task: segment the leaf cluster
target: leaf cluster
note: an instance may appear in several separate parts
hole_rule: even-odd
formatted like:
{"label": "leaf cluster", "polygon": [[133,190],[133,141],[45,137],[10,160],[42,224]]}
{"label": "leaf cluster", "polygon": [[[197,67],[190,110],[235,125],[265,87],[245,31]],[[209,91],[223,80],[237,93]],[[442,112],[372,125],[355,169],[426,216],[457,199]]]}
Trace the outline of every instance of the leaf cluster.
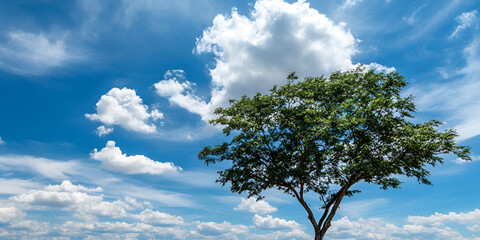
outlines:
{"label": "leaf cluster", "polygon": [[[231,100],[229,107],[216,109],[215,113],[218,117],[210,122],[215,125],[222,125],[224,135],[235,134],[231,141],[215,146],[205,146],[197,157],[207,164],[228,161],[232,163],[231,167],[219,172],[220,176],[217,181],[223,184],[231,183],[231,191],[261,197],[261,192],[272,187],[292,195],[296,192],[304,193],[310,191],[317,193],[328,202],[332,196],[332,188],[345,186],[354,182],[362,181],[377,184],[383,189],[398,187],[401,183],[397,176],[415,177],[421,183],[430,184],[428,166],[443,163],[442,154],[454,153],[461,158],[469,161],[469,147],[456,145],[454,139],[458,134],[453,130],[438,131],[441,122],[434,120],[422,123],[412,123],[415,107],[412,96],[402,96],[402,90],[408,85],[403,76],[395,72],[386,74],[367,71],[360,67],[352,71],[332,73],[329,78],[322,77],[308,77],[300,82],[294,73],[289,75],[287,84],[280,87],[275,86],[267,95],[257,94],[252,97],[245,96],[237,100]],[[345,191],[347,196],[359,191]]]}

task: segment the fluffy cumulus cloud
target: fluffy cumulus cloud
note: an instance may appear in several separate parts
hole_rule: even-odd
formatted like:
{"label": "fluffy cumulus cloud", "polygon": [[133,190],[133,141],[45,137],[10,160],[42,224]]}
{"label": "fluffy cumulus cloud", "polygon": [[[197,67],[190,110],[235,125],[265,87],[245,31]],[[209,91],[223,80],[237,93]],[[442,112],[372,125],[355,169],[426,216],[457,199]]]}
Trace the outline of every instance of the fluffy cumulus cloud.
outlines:
{"label": "fluffy cumulus cloud", "polygon": [[79,56],[77,56],[67,48],[64,36],[47,36],[42,33],[30,33],[18,31],[8,33],[7,37],[8,41],[0,44],[0,68],[17,74],[26,75],[35,75],[42,74],[53,68],[61,66],[70,61],[79,59]]}
{"label": "fluffy cumulus cloud", "polygon": [[197,222],[197,224],[196,228],[197,228],[196,232],[202,235],[209,236],[219,236],[223,235],[224,236],[234,234],[245,234],[249,232],[249,230],[247,226],[243,225],[235,225],[225,221],[225,222],[221,223],[209,222]]}
{"label": "fluffy cumulus cloud", "polygon": [[10,223],[22,218],[25,216],[25,213],[15,207],[0,207],[0,224]]}
{"label": "fluffy cumulus cloud", "polygon": [[98,216],[116,218],[127,216],[126,210],[135,208],[122,200],[116,200],[112,202],[104,201],[102,195],[95,195],[87,193],[89,192],[97,192],[101,191],[101,188],[95,188],[91,189],[80,185],[74,185],[68,181],[64,181],[59,185],[48,185],[42,190],[33,190],[23,194],[13,196],[8,199],[18,203],[25,204],[31,207],[41,206],[48,207],[52,207],[71,210],[75,212],[78,217],[87,218],[97,217]]}
{"label": "fluffy cumulus cloud", "polygon": [[374,62],[367,65],[364,65],[365,68],[370,69],[371,69],[377,72],[390,73],[396,71],[396,68],[394,67],[387,67],[380,64]]}
{"label": "fluffy cumulus cloud", "polygon": [[475,223],[480,224],[480,212],[479,208],[474,210],[466,213],[461,212],[459,213],[451,212],[447,214],[437,213],[433,215],[429,216],[408,216],[408,222],[413,224],[424,225],[441,226],[447,223],[469,224]]}
{"label": "fluffy cumulus cloud", "polygon": [[184,74],[184,70],[169,70],[164,76],[164,80],[154,84],[156,91],[159,96],[166,97],[169,99],[170,103],[175,104],[191,112],[202,116],[202,120],[206,121],[210,119],[211,115],[210,106],[206,102],[206,101],[195,95],[192,87],[195,85],[190,82],[185,80]]}
{"label": "fluffy cumulus cloud", "polygon": [[254,198],[250,198],[246,199],[242,198],[240,204],[233,210],[237,210],[250,211],[248,212],[263,214],[275,212],[277,211],[277,208],[276,208],[272,206],[267,202],[263,200],[256,201],[258,200]]}
{"label": "fluffy cumulus cloud", "polygon": [[145,209],[145,210],[138,214],[133,214],[129,217],[136,219],[140,220],[140,221],[154,225],[182,225],[184,222],[183,218],[179,216],[169,215],[171,214],[163,213],[158,211],[154,211],[150,209]]}
{"label": "fluffy cumulus cloud", "polygon": [[[468,224],[467,228],[471,231],[475,229],[475,222],[462,221],[458,222],[452,222],[460,216],[464,216],[473,219],[478,219],[478,209],[472,212],[456,214],[455,213],[443,214],[436,214],[428,217],[418,216],[412,216],[408,217],[409,224],[398,226],[378,218],[360,219],[352,221],[348,217],[344,217],[338,220],[333,222],[328,234],[331,239],[357,239],[361,240],[374,239],[390,239],[394,240],[411,239],[432,239],[447,240],[451,239],[466,240],[478,240],[479,238],[467,233],[464,235],[454,228],[447,226],[442,226],[442,223],[449,222],[457,224]],[[434,223],[437,219],[441,223]]]}
{"label": "fluffy cumulus cloud", "polygon": [[185,239],[188,234],[187,231],[177,227],[162,227],[154,226],[149,224],[141,223],[111,222],[77,222],[69,221],[63,224],[55,226],[54,230],[65,236],[70,236],[74,237],[81,236],[90,236],[94,239],[135,239],[139,238],[144,239],[153,239],[157,238],[162,239]]}
{"label": "fluffy cumulus cloud", "polygon": [[293,221],[288,221],[283,219],[277,218],[273,218],[272,216],[268,215],[265,217],[260,216],[256,214],[255,215],[253,219],[254,224],[257,228],[264,229],[298,229],[300,226],[297,222]]}
{"label": "fluffy cumulus cloud", "polygon": [[353,67],[351,58],[356,51],[355,40],[351,33],[345,28],[344,24],[336,24],[325,16],[309,6],[305,1],[300,1],[290,4],[281,0],[261,0],[256,2],[250,16],[242,16],[234,9],[230,15],[218,15],[214,18],[212,26],[206,29],[197,41],[194,51],[198,53],[213,53],[215,57],[215,66],[210,70],[211,82],[211,100],[207,102],[195,95],[192,90],[192,84],[178,77],[178,71],[176,76],[171,76],[173,72],[167,73],[166,78],[155,85],[158,94],[169,99],[173,103],[183,107],[189,111],[200,115],[204,121],[210,119],[215,108],[226,105],[229,99],[261,92],[265,92],[275,85],[283,84],[288,73],[295,71],[301,76],[315,76],[339,70],[347,70]]}
{"label": "fluffy cumulus cloud", "polygon": [[98,127],[97,126],[96,133],[99,137],[101,137],[109,134],[114,131],[113,127],[107,127],[103,125],[102,125]]}
{"label": "fluffy cumulus cloud", "polygon": [[472,10],[474,11],[466,12],[462,13],[461,15],[456,18],[456,20],[458,23],[454,31],[450,36],[449,38],[451,38],[458,34],[461,31],[471,26],[472,26],[473,22],[474,24],[476,19],[477,10]]}
{"label": "fluffy cumulus cloud", "polygon": [[115,146],[115,141],[108,141],[105,147],[99,151],[95,148],[93,153],[91,153],[91,158],[102,162],[102,166],[107,169],[114,171],[121,172],[129,174],[153,174],[174,173],[182,170],[181,168],[176,166],[170,162],[158,162],[151,159],[143,155],[138,155],[128,156],[125,154],[123,154],[120,148]]}
{"label": "fluffy cumulus cloud", "polygon": [[97,129],[97,133],[100,137],[113,131],[111,126],[118,125],[128,130],[143,133],[156,133],[156,125],[152,123],[157,120],[163,118],[163,114],[156,109],[149,112],[148,110],[148,106],[144,105],[142,99],[136,94],[135,90],[126,88],[125,87],[121,89],[117,88],[112,88],[109,92],[102,96],[96,104],[96,109],[97,113],[89,114],[85,114],[86,117],[91,120],[98,121],[110,127],[101,126]]}

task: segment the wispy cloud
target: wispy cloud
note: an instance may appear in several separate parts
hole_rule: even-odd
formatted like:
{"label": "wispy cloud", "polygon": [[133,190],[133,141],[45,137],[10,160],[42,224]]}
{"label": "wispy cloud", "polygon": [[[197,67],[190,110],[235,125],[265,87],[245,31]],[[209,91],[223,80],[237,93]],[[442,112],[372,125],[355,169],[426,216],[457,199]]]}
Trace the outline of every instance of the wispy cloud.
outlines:
{"label": "wispy cloud", "polygon": [[67,175],[74,174],[78,174],[79,166],[78,162],[72,160],[68,161],[57,161],[45,158],[39,157],[30,156],[22,155],[0,155],[0,165],[4,165],[13,170],[20,170],[25,171],[26,168],[35,173],[48,178],[57,179],[63,179],[67,178]]}
{"label": "wispy cloud", "polygon": [[19,31],[9,32],[7,36],[8,41],[0,44],[0,68],[21,75],[36,75],[43,74],[51,69],[59,67],[69,62],[79,60],[82,58],[67,47],[66,40],[66,35],[54,35],[48,36],[42,33],[31,33]]}
{"label": "wispy cloud", "polygon": [[451,34],[449,38],[451,38],[458,34],[461,31],[469,27],[475,22],[476,18],[477,10],[472,10],[474,11],[466,12],[462,13],[460,16],[456,17],[456,22],[457,20],[458,24],[455,29],[453,33]]}
{"label": "wispy cloud", "polygon": [[412,14],[408,17],[403,17],[403,19],[406,23],[411,25],[415,23],[417,21],[416,19],[416,15],[424,8],[429,4],[425,4],[415,9]]}
{"label": "wispy cloud", "polygon": [[455,71],[455,75],[451,76],[451,80],[445,83],[435,83],[422,86],[417,86],[411,90],[417,98],[416,101],[420,111],[431,112],[435,112],[444,115],[448,127],[456,128],[460,136],[458,140],[465,140],[476,136],[480,134],[480,97],[477,92],[480,92],[480,82],[477,80],[480,73],[480,40],[475,39],[464,49],[463,53],[466,64],[463,68]]}
{"label": "wispy cloud", "polygon": [[350,8],[354,6],[359,3],[363,2],[363,0],[345,0],[341,6],[340,5],[340,9],[344,10],[348,8]]}

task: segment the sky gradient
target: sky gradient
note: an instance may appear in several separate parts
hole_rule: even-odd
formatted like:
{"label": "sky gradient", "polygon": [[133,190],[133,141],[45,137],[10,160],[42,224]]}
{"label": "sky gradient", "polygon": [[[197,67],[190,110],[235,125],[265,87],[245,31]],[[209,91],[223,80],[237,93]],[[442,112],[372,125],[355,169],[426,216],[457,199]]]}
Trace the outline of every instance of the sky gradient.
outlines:
{"label": "sky gradient", "polygon": [[[379,72],[397,71],[410,82],[404,94],[414,94],[417,107],[414,123],[435,119],[445,123],[440,129],[455,128],[459,132],[458,143],[472,147],[472,162],[463,162],[447,154],[444,164],[430,169],[433,186],[420,185],[414,179],[402,178],[402,188],[385,191],[374,185],[359,182],[357,188],[363,192],[344,200],[327,235],[327,239],[480,239],[480,164],[480,38],[479,19],[480,1],[425,0],[419,1],[384,0],[287,1],[277,0],[240,1],[226,0],[162,0],[112,1],[78,0],[74,1],[21,0],[0,2],[0,238],[15,239],[313,239],[313,232],[304,210],[294,198],[273,190],[266,192],[263,202],[233,193],[216,182],[217,171],[229,166],[225,163],[206,167],[196,156],[203,146],[218,144],[227,139],[219,128],[208,125],[216,108],[226,106],[229,99],[268,91],[273,85],[285,83],[287,74],[295,70],[300,77],[327,75],[334,71],[352,69],[360,64]],[[312,193],[306,197],[314,210],[321,202]]]}

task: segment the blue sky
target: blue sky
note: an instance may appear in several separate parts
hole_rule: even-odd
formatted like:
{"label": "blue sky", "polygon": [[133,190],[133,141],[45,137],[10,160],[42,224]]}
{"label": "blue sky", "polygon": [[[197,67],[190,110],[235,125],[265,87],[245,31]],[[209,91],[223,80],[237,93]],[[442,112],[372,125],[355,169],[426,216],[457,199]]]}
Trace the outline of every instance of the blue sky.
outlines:
{"label": "blue sky", "polygon": [[[472,147],[472,162],[460,162],[452,156],[445,156],[445,164],[431,169],[432,186],[420,185],[412,179],[403,178],[403,188],[385,191],[362,182],[357,187],[363,192],[344,201],[328,233],[328,239],[480,239],[480,194],[478,190],[480,150],[480,40],[479,19],[480,3],[476,1],[428,1],[374,0],[298,1],[265,0],[259,1],[206,0],[70,1],[19,1],[1,1],[0,9],[0,238],[13,239],[261,239],[312,239],[313,233],[304,211],[295,199],[274,190],[266,192],[264,201],[258,202],[233,193],[215,182],[217,170],[224,169],[228,164],[206,166],[195,157],[202,146],[217,144],[226,140],[219,129],[208,125],[216,107],[226,106],[228,99],[260,92],[265,93],[275,84],[282,84],[289,72],[296,71],[301,77],[327,75],[333,71],[351,69],[359,63],[377,71],[397,71],[407,79],[409,86],[405,94],[415,94],[418,111],[414,121],[439,120],[446,123],[441,129],[456,128],[460,134],[458,142]],[[309,194],[308,199],[313,208],[319,205],[317,196]]]}

